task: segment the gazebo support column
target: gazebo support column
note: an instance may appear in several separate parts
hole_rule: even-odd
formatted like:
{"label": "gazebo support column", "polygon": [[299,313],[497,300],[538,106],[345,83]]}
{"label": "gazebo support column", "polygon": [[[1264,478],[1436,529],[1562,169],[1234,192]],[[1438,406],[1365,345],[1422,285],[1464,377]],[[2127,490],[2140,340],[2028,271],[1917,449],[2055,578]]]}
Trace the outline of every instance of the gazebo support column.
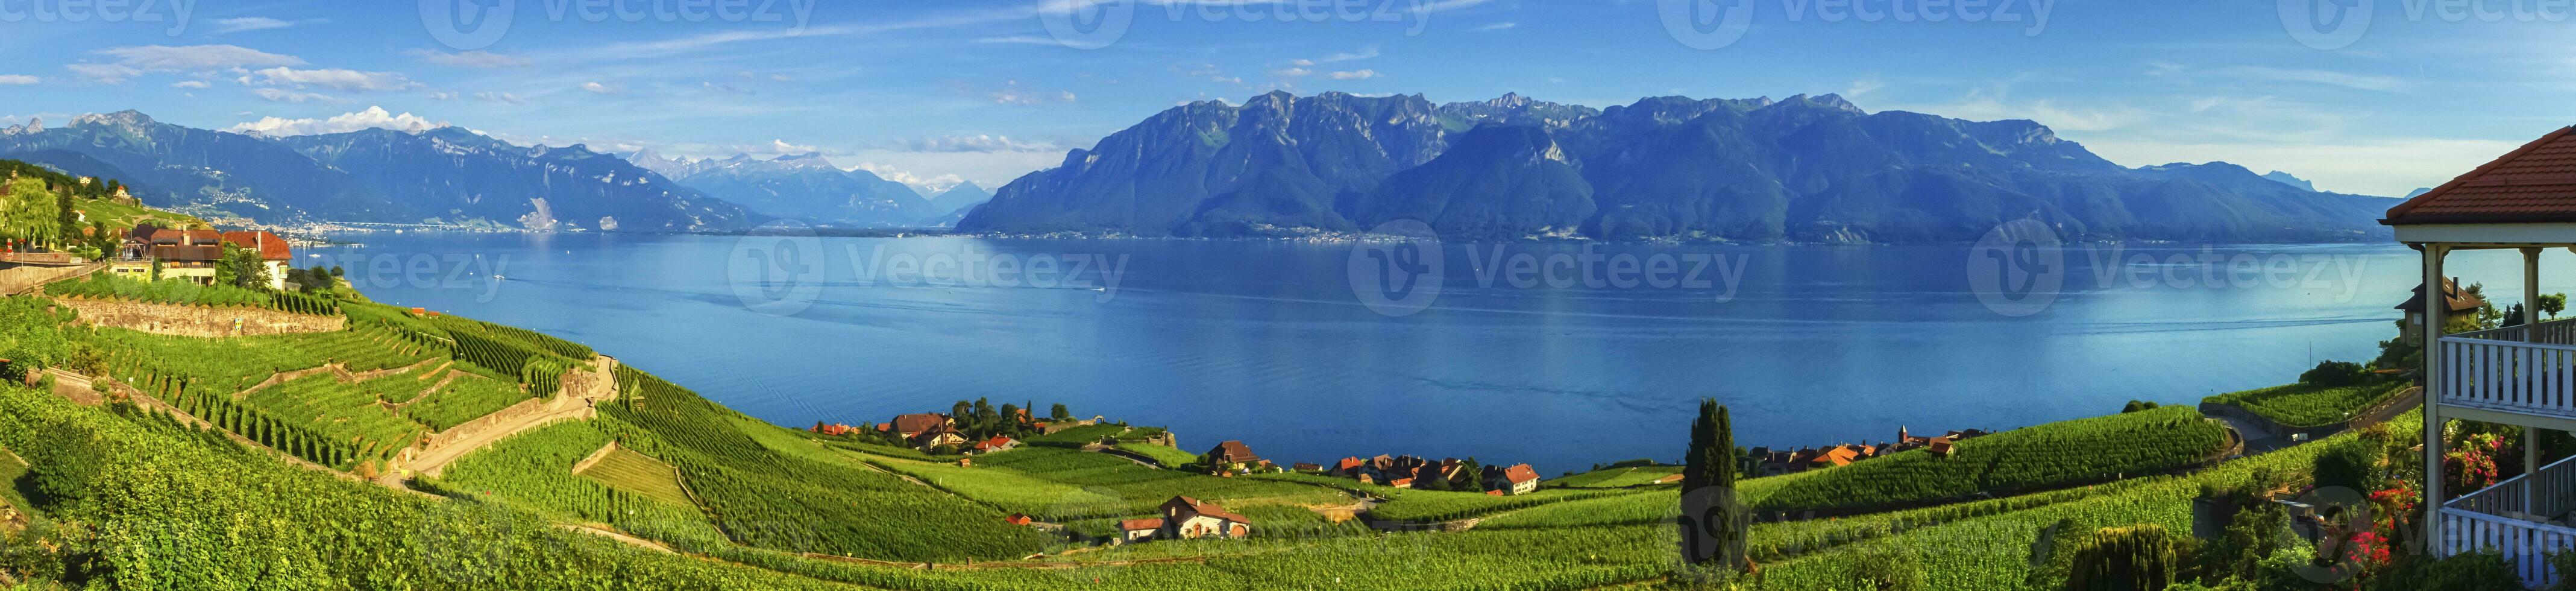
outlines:
{"label": "gazebo support column", "polygon": [[2421,355],[2424,365],[2422,375],[2424,453],[2423,508],[2422,524],[2426,549],[2438,555],[2442,547],[2440,513],[2444,497],[2442,493],[2443,423],[2439,413],[2443,371],[2441,338],[2448,306],[2444,289],[2443,259],[2449,248],[2442,243],[2424,243],[2422,247],[2424,302],[2421,313],[2423,334]]}

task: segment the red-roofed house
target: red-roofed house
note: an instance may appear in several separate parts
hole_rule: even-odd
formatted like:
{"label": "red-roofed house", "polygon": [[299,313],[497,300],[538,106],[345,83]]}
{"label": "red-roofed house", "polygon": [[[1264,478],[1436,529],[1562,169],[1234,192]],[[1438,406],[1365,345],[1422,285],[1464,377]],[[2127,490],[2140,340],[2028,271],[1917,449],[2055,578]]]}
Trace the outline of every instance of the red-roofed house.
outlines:
{"label": "red-roofed house", "polygon": [[1163,528],[1164,520],[1157,518],[1152,519],[1140,519],[1124,520],[1120,521],[1121,542],[1133,542],[1151,539],[1157,536]]}
{"label": "red-roofed house", "polygon": [[841,424],[827,424],[815,426],[814,431],[820,434],[828,436],[842,436],[857,430],[847,425]]}
{"label": "red-roofed house", "polygon": [[[2576,127],[2561,128],[2387,210],[2382,224],[2392,227],[2395,239],[2421,253],[2421,284],[2450,291],[2445,258],[2454,251],[2519,251],[2523,281],[2519,302],[2539,300],[2543,251],[2576,247]],[[2576,318],[2543,322],[2536,307],[2526,307],[2518,325],[2456,333],[2447,331],[2452,306],[2418,303],[2406,316],[2408,343],[2423,346],[2421,373],[2424,465],[2439,466],[2448,451],[2441,426],[2453,419],[2518,425],[2526,438],[2548,430],[2576,430],[2576,380],[2560,379],[2568,368],[2567,350],[2576,343]],[[2513,561],[2526,586],[2543,587],[2560,578],[2545,557],[2576,547],[2576,528],[2547,521],[2576,501],[2576,487],[2531,485],[2543,482],[2562,482],[2576,472],[2576,458],[2543,465],[2537,455],[2524,456],[2521,477],[2478,490],[2446,490],[2442,478],[2425,479],[2421,498],[2438,503],[2423,522],[2422,545],[2443,558],[2493,545],[2479,540],[2519,541],[2506,560]],[[2528,439],[2519,446],[2527,452],[2543,447]]]}
{"label": "red-roofed house", "polygon": [[226,244],[258,253],[269,276],[271,290],[285,290],[285,272],[293,259],[291,247],[285,240],[267,231],[238,231],[220,233],[220,239]]}
{"label": "red-roofed house", "polygon": [[1006,436],[996,436],[990,439],[975,443],[974,450],[978,453],[986,453],[1009,450],[1018,446],[1018,441]]}
{"label": "red-roofed house", "polygon": [[1245,464],[1256,463],[1263,461],[1242,442],[1238,440],[1230,440],[1222,442],[1210,452],[1216,456],[1216,460],[1221,463],[1234,464]]}
{"label": "red-roofed house", "polygon": [[893,419],[894,432],[907,439],[915,438],[926,432],[951,425],[953,421],[947,415],[935,413],[902,414]]}
{"label": "red-roofed house", "polygon": [[1176,496],[1161,506],[1166,535],[1179,539],[1193,539],[1208,538],[1239,539],[1248,537],[1252,530],[1248,520],[1241,516],[1227,511],[1218,505],[1183,496]]}
{"label": "red-roofed house", "polygon": [[1518,464],[1507,468],[1489,467],[1482,476],[1487,489],[1507,492],[1514,495],[1527,494],[1537,491],[1540,478],[1533,468],[1527,464]]}
{"label": "red-roofed house", "polygon": [[1005,522],[1011,525],[1024,526],[1030,525],[1034,523],[1034,519],[1026,514],[1018,513],[1014,513],[1006,517]]}

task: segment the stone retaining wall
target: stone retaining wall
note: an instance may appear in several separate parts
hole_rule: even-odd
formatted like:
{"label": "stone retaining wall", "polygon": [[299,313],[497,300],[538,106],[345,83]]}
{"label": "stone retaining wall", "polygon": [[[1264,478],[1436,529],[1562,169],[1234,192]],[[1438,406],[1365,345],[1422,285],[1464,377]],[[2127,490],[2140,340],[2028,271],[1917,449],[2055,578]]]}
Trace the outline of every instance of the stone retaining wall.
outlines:
{"label": "stone retaining wall", "polygon": [[265,308],[199,306],[147,303],[122,300],[65,297],[56,299],[60,304],[79,310],[80,321],[88,324],[124,328],[155,334],[197,337],[222,337],[345,331],[347,319],[343,316],[325,316],[289,313]]}

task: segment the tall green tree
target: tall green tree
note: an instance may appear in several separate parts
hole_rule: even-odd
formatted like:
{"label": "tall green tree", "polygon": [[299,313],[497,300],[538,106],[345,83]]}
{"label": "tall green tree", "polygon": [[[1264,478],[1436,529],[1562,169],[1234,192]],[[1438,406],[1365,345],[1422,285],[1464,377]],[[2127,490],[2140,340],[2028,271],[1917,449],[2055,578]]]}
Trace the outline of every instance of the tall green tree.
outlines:
{"label": "tall green tree", "polygon": [[1683,516],[1681,526],[1686,560],[1696,564],[1738,569],[1745,565],[1748,520],[1736,498],[1737,452],[1732,437],[1729,410],[1712,399],[1703,399],[1697,420],[1692,425],[1689,447],[1686,451],[1681,495]]}
{"label": "tall green tree", "polygon": [[23,177],[9,183],[5,195],[0,195],[0,239],[28,242],[53,240],[60,234],[59,197],[39,179]]}

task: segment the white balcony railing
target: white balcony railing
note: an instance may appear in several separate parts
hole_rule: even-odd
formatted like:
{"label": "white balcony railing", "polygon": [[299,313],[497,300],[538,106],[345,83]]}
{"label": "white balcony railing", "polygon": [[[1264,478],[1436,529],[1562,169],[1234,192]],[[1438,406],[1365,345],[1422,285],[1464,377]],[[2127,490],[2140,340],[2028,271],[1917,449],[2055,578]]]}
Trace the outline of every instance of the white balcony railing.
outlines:
{"label": "white balcony railing", "polygon": [[2445,336],[2438,343],[2443,362],[2438,386],[2443,404],[2448,405],[2548,416],[2576,418],[2576,318]]}
{"label": "white balcony railing", "polygon": [[2576,509],[2576,458],[2570,458],[2444,503],[2439,520],[2443,529],[2441,555],[2446,556],[2483,550],[2501,552],[2529,587],[2540,588],[2556,583],[2559,577],[2547,560],[2550,554],[2576,549],[2576,529],[2563,525],[2563,516]]}

